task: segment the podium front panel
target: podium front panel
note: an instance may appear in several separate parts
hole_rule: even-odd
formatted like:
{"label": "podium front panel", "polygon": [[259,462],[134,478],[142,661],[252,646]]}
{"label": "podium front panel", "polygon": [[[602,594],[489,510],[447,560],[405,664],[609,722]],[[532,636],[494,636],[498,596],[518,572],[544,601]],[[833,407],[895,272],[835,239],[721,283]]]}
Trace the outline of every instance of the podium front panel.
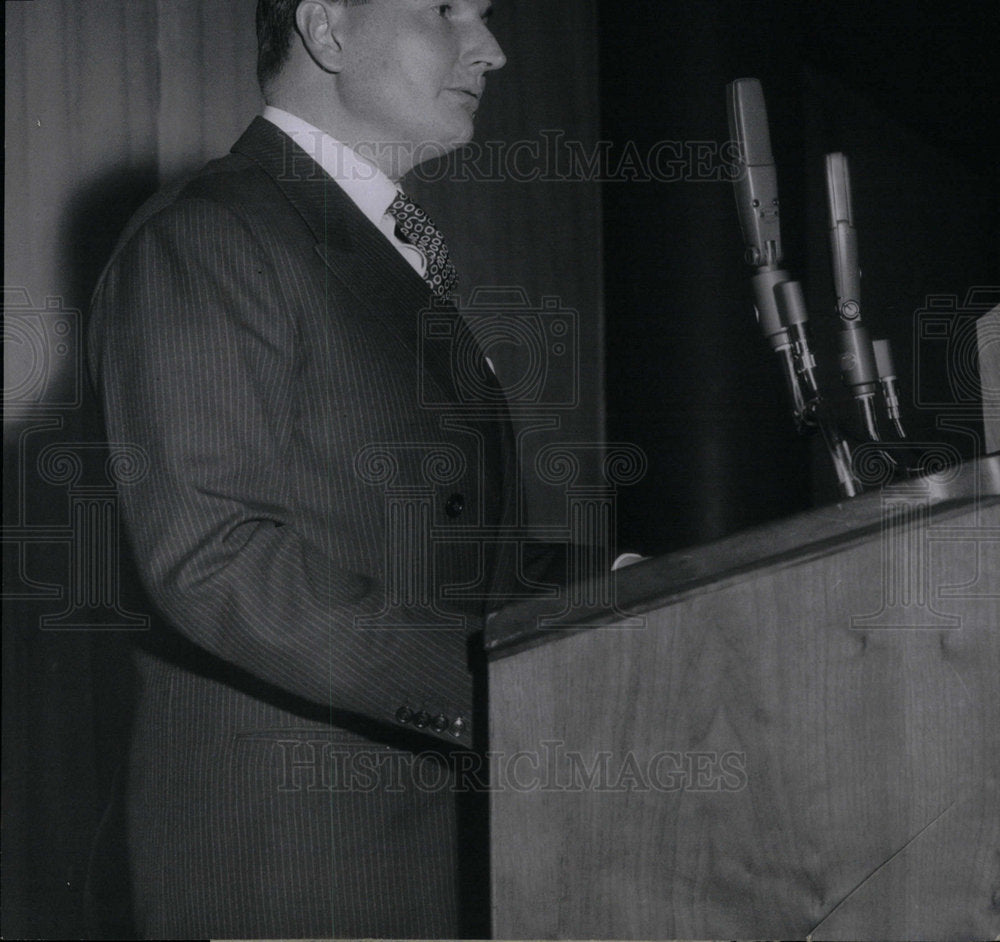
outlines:
{"label": "podium front panel", "polygon": [[625,627],[628,618],[538,640],[490,663],[493,934],[498,938],[704,939],[709,938],[917,939],[994,938],[1000,931],[1000,514],[995,500],[978,500],[946,513],[903,513],[870,534],[704,585],[643,613],[643,627]]}

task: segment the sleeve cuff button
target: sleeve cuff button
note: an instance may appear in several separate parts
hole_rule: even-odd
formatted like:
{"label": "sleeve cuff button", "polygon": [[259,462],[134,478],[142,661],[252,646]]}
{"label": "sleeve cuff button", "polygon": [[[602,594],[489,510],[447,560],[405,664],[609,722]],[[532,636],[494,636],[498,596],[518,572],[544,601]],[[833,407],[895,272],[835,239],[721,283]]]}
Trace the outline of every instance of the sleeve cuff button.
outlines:
{"label": "sleeve cuff button", "polygon": [[405,706],[401,706],[396,712],[395,717],[398,722],[402,724],[409,724],[413,718],[413,712]]}

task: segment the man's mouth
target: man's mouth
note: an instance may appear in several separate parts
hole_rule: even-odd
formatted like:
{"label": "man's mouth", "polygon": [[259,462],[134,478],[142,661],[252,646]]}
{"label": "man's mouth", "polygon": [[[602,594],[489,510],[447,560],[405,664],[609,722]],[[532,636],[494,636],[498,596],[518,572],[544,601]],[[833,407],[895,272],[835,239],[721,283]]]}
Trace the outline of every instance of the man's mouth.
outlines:
{"label": "man's mouth", "polygon": [[458,94],[469,104],[474,108],[478,108],[482,93],[480,89],[474,89],[459,87],[449,89]]}

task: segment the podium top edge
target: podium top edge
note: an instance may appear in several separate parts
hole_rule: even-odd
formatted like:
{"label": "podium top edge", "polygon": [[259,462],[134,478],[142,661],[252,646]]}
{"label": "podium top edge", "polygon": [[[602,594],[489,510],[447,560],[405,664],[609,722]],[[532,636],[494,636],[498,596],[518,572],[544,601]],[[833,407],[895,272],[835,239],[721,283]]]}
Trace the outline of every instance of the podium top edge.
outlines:
{"label": "podium top edge", "polygon": [[706,591],[767,568],[831,553],[857,541],[873,538],[914,502],[926,507],[934,524],[955,513],[1000,505],[1000,452],[938,472],[876,489],[862,495],[734,533],[719,540],[648,559],[611,574],[614,608],[596,606],[560,615],[552,599],[528,599],[507,606],[490,619],[485,630],[485,648],[490,658],[504,657],[529,647],[592,628],[627,621],[627,617],[661,609],[696,591]]}

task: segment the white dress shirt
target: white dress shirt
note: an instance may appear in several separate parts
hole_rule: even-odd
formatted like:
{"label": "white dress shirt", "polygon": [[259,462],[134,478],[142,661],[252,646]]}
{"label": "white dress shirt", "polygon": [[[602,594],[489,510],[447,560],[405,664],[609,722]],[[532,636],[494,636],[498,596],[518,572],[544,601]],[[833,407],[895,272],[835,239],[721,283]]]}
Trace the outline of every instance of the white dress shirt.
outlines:
{"label": "white dress shirt", "polygon": [[377,166],[361,157],[355,151],[309,123],[286,111],[267,105],[261,115],[285,133],[322,167],[361,211],[383,234],[404,259],[424,278],[426,270],[426,261],[422,253],[413,245],[396,237],[396,219],[387,212],[399,192],[398,188]]}

